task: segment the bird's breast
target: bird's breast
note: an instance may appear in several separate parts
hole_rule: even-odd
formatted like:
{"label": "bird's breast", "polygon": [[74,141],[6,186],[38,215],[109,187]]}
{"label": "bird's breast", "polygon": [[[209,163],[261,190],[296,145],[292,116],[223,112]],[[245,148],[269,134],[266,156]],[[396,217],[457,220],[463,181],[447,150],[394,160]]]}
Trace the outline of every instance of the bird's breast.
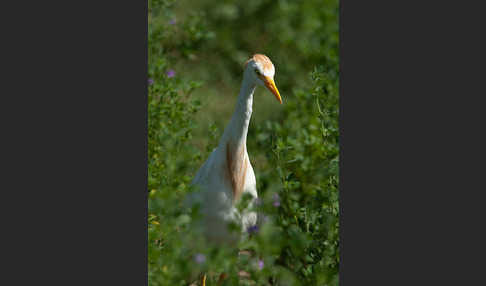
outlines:
{"label": "bird's breast", "polygon": [[203,223],[205,227],[206,233],[211,240],[232,240],[232,235],[227,230],[228,223],[233,222],[237,222],[241,223],[242,231],[256,222],[256,213],[252,213],[249,209],[239,213],[236,205],[244,193],[248,193],[255,198],[257,197],[255,176],[247,153],[245,144],[233,144],[229,141],[227,144],[220,146],[213,152],[199,172],[194,183],[200,187],[200,192],[198,192],[204,217]]}
{"label": "bird's breast", "polygon": [[225,175],[231,189],[233,197],[233,202],[237,202],[241,197],[242,194],[247,186],[248,178],[251,167],[246,150],[246,144],[232,144],[232,142],[228,142],[226,146],[226,161],[223,165]]}

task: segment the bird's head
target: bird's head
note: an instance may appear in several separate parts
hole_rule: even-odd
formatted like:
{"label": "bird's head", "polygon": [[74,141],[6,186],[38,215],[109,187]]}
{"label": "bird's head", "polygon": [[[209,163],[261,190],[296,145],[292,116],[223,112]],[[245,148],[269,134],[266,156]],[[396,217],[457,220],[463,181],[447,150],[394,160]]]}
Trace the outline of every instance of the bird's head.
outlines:
{"label": "bird's head", "polygon": [[249,77],[249,79],[257,84],[262,86],[266,86],[275,96],[278,101],[282,104],[282,99],[274,81],[275,69],[273,64],[270,59],[266,56],[262,54],[256,54],[245,63],[245,76]]}

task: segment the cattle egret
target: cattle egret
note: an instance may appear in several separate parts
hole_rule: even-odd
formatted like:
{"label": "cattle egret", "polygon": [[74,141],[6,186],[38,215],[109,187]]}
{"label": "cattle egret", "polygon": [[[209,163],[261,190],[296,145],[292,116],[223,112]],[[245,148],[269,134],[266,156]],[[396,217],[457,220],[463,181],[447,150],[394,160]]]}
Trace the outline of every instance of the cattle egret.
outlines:
{"label": "cattle egret", "polygon": [[[275,67],[267,56],[260,54],[256,54],[246,61],[241,88],[238,96],[234,113],[218,144],[209,157],[198,171],[192,183],[196,187],[196,191],[191,194],[188,201],[191,206],[197,202],[200,206],[200,211],[202,215],[201,225],[206,238],[211,242],[219,244],[235,244],[247,230],[257,224],[257,214],[251,208],[258,196],[257,192],[255,175],[247,152],[246,141],[250,120],[252,113],[253,95],[257,85],[266,86],[281,104],[283,102],[274,81]],[[236,206],[244,194],[249,194],[251,199],[247,208],[240,213]],[[228,225],[232,222],[237,222],[241,227],[241,232],[236,233],[229,230]]]}

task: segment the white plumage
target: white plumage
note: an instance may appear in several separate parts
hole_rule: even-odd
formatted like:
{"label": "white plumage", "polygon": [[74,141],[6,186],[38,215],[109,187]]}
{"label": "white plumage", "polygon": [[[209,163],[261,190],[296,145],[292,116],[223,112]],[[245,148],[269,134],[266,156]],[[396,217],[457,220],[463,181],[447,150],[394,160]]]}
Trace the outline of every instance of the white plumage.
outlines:
{"label": "white plumage", "polygon": [[[232,234],[228,228],[228,223],[237,221],[241,226],[241,233],[245,232],[249,227],[257,223],[257,213],[249,210],[258,196],[257,192],[255,175],[247,153],[246,142],[248,129],[252,112],[253,94],[257,85],[266,86],[282,104],[280,95],[273,80],[275,72],[274,66],[268,57],[260,54],[256,54],[246,62],[241,88],[237,100],[235,111],[220,140],[218,145],[197,173],[192,183],[196,187],[196,191],[192,193],[188,201],[189,205],[200,204],[200,210],[203,216],[201,227],[209,240],[216,243],[234,243],[240,239],[240,234]],[[242,213],[238,212],[236,205],[244,194],[249,194],[252,198],[248,207]]]}

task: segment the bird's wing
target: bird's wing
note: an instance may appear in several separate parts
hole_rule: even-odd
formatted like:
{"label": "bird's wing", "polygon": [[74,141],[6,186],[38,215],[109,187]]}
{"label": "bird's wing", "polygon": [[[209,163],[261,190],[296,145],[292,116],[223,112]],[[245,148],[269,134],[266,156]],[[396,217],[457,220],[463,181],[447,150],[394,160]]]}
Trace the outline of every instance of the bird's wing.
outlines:
{"label": "bird's wing", "polygon": [[213,164],[217,148],[215,148],[210,155],[203,165],[200,168],[197,172],[192,182],[191,181],[191,185],[198,185],[204,182],[204,181],[208,174],[209,169],[210,169]]}
{"label": "bird's wing", "polygon": [[189,207],[193,206],[196,202],[202,203],[203,197],[202,192],[207,184],[207,180],[209,175],[209,171],[214,163],[214,159],[217,148],[215,148],[210,155],[203,165],[200,167],[191,183],[191,187],[196,188],[190,193],[187,196],[184,203],[185,206]]}

